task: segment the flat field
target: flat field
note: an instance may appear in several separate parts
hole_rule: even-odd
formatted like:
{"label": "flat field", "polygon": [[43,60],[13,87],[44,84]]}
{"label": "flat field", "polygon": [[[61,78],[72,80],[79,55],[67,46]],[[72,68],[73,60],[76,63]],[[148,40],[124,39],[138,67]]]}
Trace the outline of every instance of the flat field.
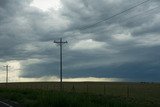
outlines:
{"label": "flat field", "polygon": [[[160,107],[160,84],[158,83],[128,83],[96,82],[64,82],[63,85],[63,94],[59,94],[62,92],[59,92],[60,88],[60,84],[57,82],[33,82],[29,83],[7,83],[9,84],[1,83],[0,86],[0,97],[2,97],[6,99],[16,100],[16,101],[21,103],[25,103],[23,106],[29,105],[26,107],[35,107],[32,105],[36,104],[35,105],[40,103],[40,101],[47,105],[40,104],[46,107],[58,107],[58,105],[56,106],[54,105],[59,103],[60,104],[65,102],[65,100],[67,104],[63,107],[74,107],[74,105],[78,106],[79,107],[85,107],[81,105],[85,105],[87,107],[89,107],[95,105],[94,107],[131,107]],[[34,100],[30,102],[26,102],[28,98],[26,97],[31,96],[35,99]],[[15,99],[19,99],[20,96],[20,99],[25,98],[27,99],[22,101],[21,100],[17,100]],[[52,102],[53,99],[57,99],[56,103]],[[64,102],[60,102],[63,98]],[[73,104],[71,104],[67,102],[71,102]],[[82,104],[78,103],[80,101]],[[23,94],[23,93],[27,93],[28,94]],[[49,102],[47,102],[47,98]],[[50,104],[50,106],[48,105],[46,104]],[[14,97],[17,96],[18,98]],[[28,97],[31,99],[33,98]]]}

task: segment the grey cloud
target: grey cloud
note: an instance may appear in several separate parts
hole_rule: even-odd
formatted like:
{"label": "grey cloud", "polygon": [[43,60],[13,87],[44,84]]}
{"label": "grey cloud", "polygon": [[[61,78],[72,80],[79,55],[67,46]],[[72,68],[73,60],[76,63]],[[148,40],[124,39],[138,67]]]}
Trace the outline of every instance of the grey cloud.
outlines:
{"label": "grey cloud", "polygon": [[[160,2],[157,0],[146,3],[145,4],[116,17],[112,19],[83,30],[80,28],[90,25],[107,18],[130,7],[143,1],[144,0],[136,0],[132,1],[124,0],[98,0],[100,1],[92,0],[60,0],[63,6],[58,11],[52,10],[49,12],[44,12],[34,7],[28,6],[33,0],[0,0],[0,53],[2,61],[15,60],[22,61],[23,70],[20,76],[25,77],[40,77],[54,75],[59,75],[59,49],[53,42],[54,39],[58,40],[62,36],[64,40],[68,40],[68,44],[64,46],[64,77],[86,77],[90,76],[97,77],[102,77],[125,78],[126,80],[141,81],[160,81],[158,77],[159,73],[159,61],[157,60],[159,57],[159,45],[160,47],[159,38],[159,18],[158,20],[159,13],[158,8],[145,13],[144,12],[152,7],[160,6]],[[77,43],[84,40],[92,40],[99,43],[105,43],[102,49],[82,50],[85,48],[75,50],[71,49]],[[39,61],[33,63],[31,62],[35,59]],[[141,15],[142,12],[145,15]],[[31,60],[29,63],[28,60]]]}

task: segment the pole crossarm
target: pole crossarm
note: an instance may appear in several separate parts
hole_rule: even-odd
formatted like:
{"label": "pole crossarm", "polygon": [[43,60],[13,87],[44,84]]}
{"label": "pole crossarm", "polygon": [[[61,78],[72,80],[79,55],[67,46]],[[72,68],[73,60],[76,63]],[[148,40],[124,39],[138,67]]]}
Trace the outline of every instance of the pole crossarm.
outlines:
{"label": "pole crossarm", "polygon": [[55,41],[54,39],[54,43],[59,44],[57,45],[62,45],[69,42],[66,41],[64,42],[60,40],[61,41]]}

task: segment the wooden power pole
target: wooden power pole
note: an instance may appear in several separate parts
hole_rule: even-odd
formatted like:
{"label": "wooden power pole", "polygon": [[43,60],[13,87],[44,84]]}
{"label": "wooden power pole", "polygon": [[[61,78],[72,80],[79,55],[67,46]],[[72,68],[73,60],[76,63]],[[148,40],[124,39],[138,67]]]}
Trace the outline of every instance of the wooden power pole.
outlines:
{"label": "wooden power pole", "polygon": [[10,66],[8,65],[4,66],[6,69],[6,83],[8,83],[8,71]]}
{"label": "wooden power pole", "polygon": [[54,41],[54,43],[58,44],[60,47],[60,89],[62,92],[62,75],[63,77],[62,72],[62,68],[63,70],[62,65],[62,60],[63,62],[62,58],[63,60],[62,53],[62,48],[63,44],[68,43],[67,41],[63,41],[61,37],[60,40],[61,41]]}

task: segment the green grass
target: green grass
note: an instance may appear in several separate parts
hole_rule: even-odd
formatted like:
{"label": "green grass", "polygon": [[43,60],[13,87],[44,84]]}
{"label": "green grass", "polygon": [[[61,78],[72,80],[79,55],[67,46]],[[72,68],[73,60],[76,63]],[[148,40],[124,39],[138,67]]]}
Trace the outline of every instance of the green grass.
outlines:
{"label": "green grass", "polygon": [[128,98],[120,96],[104,95],[100,95],[90,94],[80,93],[62,92],[39,90],[20,89],[6,89],[2,88],[4,89],[0,89],[0,97],[3,98],[18,102],[19,104],[20,102],[21,107],[160,107],[160,103],[156,101],[140,99],[132,98]]}

